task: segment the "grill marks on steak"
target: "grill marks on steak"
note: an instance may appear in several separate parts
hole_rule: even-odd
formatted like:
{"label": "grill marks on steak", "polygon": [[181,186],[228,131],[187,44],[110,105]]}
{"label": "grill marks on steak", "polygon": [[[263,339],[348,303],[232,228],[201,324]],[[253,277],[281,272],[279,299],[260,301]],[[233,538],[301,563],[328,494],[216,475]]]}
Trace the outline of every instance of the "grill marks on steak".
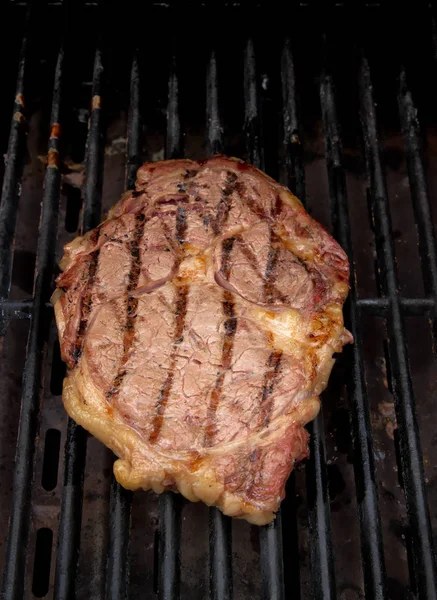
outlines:
{"label": "grill marks on steak", "polygon": [[279,371],[282,357],[282,352],[273,351],[269,356],[265,374],[264,383],[260,405],[260,414],[258,424],[260,426],[268,425],[273,408],[274,399],[273,394],[274,385]]}
{"label": "grill marks on steak", "polygon": [[[220,201],[216,210],[216,217],[212,219],[212,228],[215,235],[219,235],[221,232],[223,227],[226,222],[231,206],[231,196],[237,187],[238,176],[233,171],[228,171],[225,185],[222,192]],[[209,219],[204,222],[207,227],[209,223]]]}
{"label": "grill marks on steak", "polygon": [[[260,406],[260,414],[259,425],[268,425],[273,407],[274,400],[272,395],[275,381],[280,365],[282,356],[282,352],[274,351],[270,355],[268,361]],[[273,299],[274,292],[278,293],[274,287],[275,273],[279,254],[277,237],[273,230],[271,224],[269,228],[270,236],[270,244],[265,273],[264,278],[264,301],[267,303]],[[279,209],[279,203],[277,203],[275,208]],[[282,301],[284,301],[283,295],[280,295]]]}
{"label": "grill marks on steak", "polygon": [[[221,367],[218,374],[214,390],[212,392],[207,414],[207,418],[205,430],[205,446],[212,446],[214,442],[214,438],[216,431],[216,416],[217,410],[222,394],[225,374],[231,367],[232,356],[234,340],[237,328],[237,318],[235,314],[233,295],[229,291],[223,290],[223,312],[226,319],[224,323],[224,334],[222,352]],[[230,268],[230,256],[236,239],[232,237],[224,240],[222,244],[223,249],[221,271],[226,280],[229,278]]]}
{"label": "grill marks on steak", "polygon": [[[90,253],[88,257],[88,269],[86,289],[85,293],[81,297],[79,325],[75,342],[75,349],[73,357],[74,362],[77,363],[82,353],[83,344],[87,329],[88,323],[92,308],[93,298],[93,289],[98,268],[99,254],[99,248]],[[96,229],[93,236],[93,241],[97,243],[99,236],[99,230]]]}
{"label": "grill marks on steak", "polygon": [[164,415],[167,405],[172,387],[174,378],[174,372],[176,364],[177,349],[183,340],[183,334],[185,325],[185,321],[187,309],[188,293],[189,288],[186,284],[177,288],[176,310],[174,318],[175,320],[175,331],[173,344],[174,348],[170,360],[170,364],[164,384],[160,392],[158,400],[156,404],[155,413],[152,424],[152,428],[149,438],[150,443],[155,443],[160,435],[164,420]]}
{"label": "grill marks on steak", "polygon": [[125,367],[135,335],[135,321],[138,304],[138,297],[131,295],[136,291],[141,271],[140,242],[143,236],[146,218],[142,212],[135,215],[135,227],[132,239],[127,244],[132,260],[130,271],[128,277],[128,282],[126,290],[126,318],[124,330],[123,353],[121,363],[111,389],[107,393],[108,400],[118,393],[126,373]]}
{"label": "grill marks on steak", "polygon": [[[343,252],[324,230],[311,219],[293,196],[257,170],[232,159],[217,157],[203,163],[168,161],[143,166],[139,171],[136,191],[125,195],[99,227],[66,247],[65,270],[57,283],[65,291],[55,305],[63,355],[71,368],[69,382],[76,392],[65,402],[70,415],[113,448],[130,465],[124,475],[117,475],[121,483],[131,488],[169,486],[219,506],[228,514],[244,515],[256,522],[267,522],[283,497],[285,480],[295,461],[305,456],[307,434],[302,426],[317,414],[317,396],[325,386],[332,363],[332,355],[349,338],[344,334],[341,306],[347,294],[348,266]],[[91,382],[96,411],[88,413],[83,407]],[[125,433],[117,435],[119,424],[128,425],[138,438],[130,444]],[[112,430],[107,432],[92,420],[94,414]],[[194,484],[208,481],[203,492]]]}
{"label": "grill marks on steak", "polygon": [[287,306],[294,306],[299,309],[312,304],[313,288],[311,274],[306,266],[290,252],[284,248],[281,240],[270,224],[265,221],[258,221],[249,230],[235,236],[236,240],[232,270],[226,279],[220,270],[221,286],[226,280],[230,290],[246,299],[257,304],[273,308]]}
{"label": "grill marks on steak", "polygon": [[[170,360],[170,364],[164,384],[160,392],[156,405],[156,410],[149,439],[150,443],[155,443],[159,436],[162,428],[165,410],[167,405],[174,378],[174,371],[176,363],[177,349],[183,340],[189,288],[188,285],[181,285],[176,287],[176,308],[174,317],[175,323],[175,329],[173,345],[173,349]],[[185,211],[182,207],[178,207],[176,215],[176,227],[175,236],[177,241],[180,245],[184,245],[187,227],[187,216]],[[176,257],[175,264],[175,271],[183,258],[182,251],[179,251]],[[187,170],[187,178],[191,176]]]}
{"label": "grill marks on steak", "polygon": [[270,240],[266,268],[264,276],[264,299],[267,304],[273,299],[274,293],[278,294],[282,296],[282,302],[286,299],[274,287],[275,271],[279,255],[279,250],[278,245],[279,241],[278,237],[275,233],[271,224],[269,227],[269,234]]}
{"label": "grill marks on steak", "polygon": [[[263,289],[261,291],[263,296],[262,301],[267,304],[270,304],[277,300],[282,303],[287,302],[287,297],[278,290],[275,284],[273,275],[277,260],[278,260],[278,249],[271,245],[269,248],[265,273],[262,273],[258,263],[258,260],[256,255],[246,243],[242,237],[238,237],[238,243],[242,253],[245,257],[249,266],[258,279],[262,282]],[[270,238],[272,239],[274,234],[271,230]]]}

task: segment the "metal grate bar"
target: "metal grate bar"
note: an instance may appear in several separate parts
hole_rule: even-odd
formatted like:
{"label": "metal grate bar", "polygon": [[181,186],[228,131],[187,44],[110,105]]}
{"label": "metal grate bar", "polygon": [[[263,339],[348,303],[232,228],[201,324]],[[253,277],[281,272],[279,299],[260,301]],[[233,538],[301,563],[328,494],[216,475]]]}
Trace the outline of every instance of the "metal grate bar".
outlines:
{"label": "metal grate bar", "polygon": [[176,495],[171,492],[165,492],[159,496],[159,508],[160,528],[158,542],[159,575],[158,594],[160,600],[176,600],[179,598],[180,578],[180,500]]}
{"label": "metal grate bar", "polygon": [[[420,139],[420,127],[417,117],[417,112],[413,102],[411,92],[408,87],[405,70],[401,68],[399,83],[398,101],[403,133],[407,151],[407,161],[412,199],[419,236],[419,243],[425,287],[427,294],[431,295],[434,301],[437,299],[437,254],[436,241],[429,199]],[[437,330],[434,325],[434,337],[436,338]]]}
{"label": "metal grate bar", "polygon": [[179,158],[183,157],[183,141],[179,113],[179,87],[176,66],[176,60],[173,55],[171,65],[168,86],[167,126],[166,144],[165,151],[166,159]]}
{"label": "metal grate bar", "polygon": [[[54,593],[55,600],[62,600],[74,597],[76,573],[80,542],[84,474],[85,466],[87,433],[71,419],[68,419],[67,436],[65,447],[64,464],[64,477],[62,495],[61,515],[59,524]],[[83,221],[81,230],[85,233],[96,226],[100,220],[103,168],[103,153],[104,145],[101,108],[101,95],[103,75],[103,67],[101,51],[99,46],[95,54],[93,77],[91,112],[87,143],[86,172]]]}
{"label": "metal grate bar", "polygon": [[418,428],[415,411],[415,402],[408,360],[404,322],[397,291],[398,287],[394,246],[386,187],[379,147],[374,101],[369,66],[364,55],[360,61],[359,74],[359,90],[362,128],[376,233],[375,239],[383,293],[389,298],[389,307],[387,321],[390,360],[392,371],[396,415],[399,432],[401,465],[412,543],[412,584],[416,586],[420,597],[430,599],[437,597],[437,587],[432,536],[424,480],[423,467]]}
{"label": "metal grate bar", "polygon": [[210,56],[207,67],[206,84],[206,122],[207,132],[206,151],[208,156],[223,152],[223,128],[221,123],[219,107],[218,77],[217,66],[217,61],[214,49]]}
{"label": "metal grate bar", "polygon": [[[255,46],[252,39],[249,38],[244,51],[244,96],[245,116],[244,127],[246,138],[246,146],[249,162],[259,169],[264,168],[264,154],[261,139],[261,120],[259,112]],[[264,598],[279,600],[285,597],[283,570],[283,563],[280,513],[270,525],[260,527],[260,539],[261,569],[263,594]]]}
{"label": "metal grate bar", "polygon": [[[311,435],[310,442],[310,457],[306,466],[306,473],[309,515],[309,523],[311,536],[310,543],[311,568],[314,598],[329,599],[335,597],[335,582],[331,542],[330,505],[325,464],[325,446],[322,409],[319,414],[313,422],[308,425],[308,429]],[[286,40],[283,48],[281,66],[284,121],[284,142],[286,154],[286,162],[288,174],[288,184],[293,193],[300,194],[299,198],[305,206],[306,195],[305,186],[305,173],[303,163],[301,135],[301,129],[298,116],[294,62],[289,40]]]}
{"label": "metal grate bar", "polygon": [[230,600],[233,596],[232,563],[232,525],[231,518],[224,515],[221,511],[216,508],[209,509],[209,551],[210,555],[209,559],[210,577],[210,596],[211,600]]}
{"label": "metal grate bar", "polygon": [[[165,492],[159,496],[159,514],[160,518],[158,544],[159,571],[158,592],[160,600],[175,600],[179,598],[180,584],[180,518],[181,506],[180,499],[173,492]],[[165,158],[181,158],[183,154],[183,143],[179,112],[179,98],[178,81],[175,58],[173,55],[169,75],[168,88],[167,131],[165,153]]]}
{"label": "metal grate bar", "polygon": [[136,180],[137,171],[142,163],[142,121],[140,109],[140,74],[138,50],[136,50],[133,58],[130,82],[130,108],[128,125],[127,146],[126,185],[126,189],[134,189]]}
{"label": "metal grate bar", "polygon": [[325,135],[328,174],[335,235],[346,252],[351,266],[349,299],[346,310],[346,323],[355,339],[352,347],[345,348],[346,357],[352,359],[352,368],[347,370],[350,374],[348,381],[348,393],[351,405],[354,449],[354,465],[361,538],[362,561],[366,598],[383,600],[386,596],[385,583],[385,570],[378,496],[375,469],[371,424],[365,379],[362,347],[362,340],[356,303],[355,272],[348,209],[348,203],[345,176],[343,166],[343,153],[338,123],[333,82],[330,74],[327,70],[321,77],[320,93]]}
{"label": "metal grate bar", "polygon": [[283,557],[282,534],[282,524],[281,513],[279,510],[273,522],[260,528],[259,534],[260,538],[261,566],[261,574],[263,597],[267,600],[273,599],[278,600],[285,598]]}
{"label": "metal grate bar", "polygon": [[[8,320],[15,319],[28,319],[31,317],[33,308],[33,300],[8,300],[0,303],[0,313],[4,325]],[[47,307],[48,305],[51,303],[47,303]]]}
{"label": "metal grate bar", "polygon": [[309,448],[310,456],[306,466],[307,496],[310,537],[310,553],[313,596],[317,599],[330,600],[335,598],[335,580],[331,538],[330,503],[327,473],[326,468],[326,459],[325,440],[323,426],[323,411],[322,406],[317,418],[308,425],[310,436]]}
{"label": "metal grate bar", "polygon": [[62,48],[59,53],[56,66],[52,104],[50,137],[48,145],[48,162],[45,175],[43,199],[38,241],[35,274],[33,311],[28,339],[26,361],[24,371],[20,419],[14,473],[12,499],[2,596],[5,600],[20,599],[24,597],[25,576],[29,529],[31,492],[33,479],[33,467],[37,430],[41,384],[41,375],[47,327],[50,316],[45,309],[46,301],[50,297],[55,253],[60,187],[59,155],[61,99],[64,54]]}
{"label": "metal grate bar", "polygon": [[102,195],[103,179],[104,155],[104,141],[103,114],[101,109],[102,99],[104,69],[102,59],[102,53],[99,45],[96,51],[94,64],[90,122],[87,143],[86,166],[86,178],[84,190],[84,209],[82,227],[82,232],[85,233],[99,225],[101,218]]}
{"label": "metal grate bar", "polygon": [[[425,316],[432,315],[435,308],[435,302],[433,298],[409,298],[399,296],[399,302],[405,316]],[[0,303],[0,310],[3,312],[5,320],[12,319],[29,319],[32,313],[33,300],[6,300]],[[386,316],[389,306],[389,302],[388,298],[378,297],[376,298],[356,298],[356,304],[364,313],[374,316]],[[48,300],[45,305],[49,310],[53,309],[51,304]]]}
{"label": "metal grate bar", "polygon": [[[295,71],[290,39],[285,38],[281,56],[282,107],[283,117],[283,142],[287,175],[286,183],[290,190],[305,204],[305,171],[303,161],[303,148],[300,128],[298,107],[296,93],[296,82]],[[282,505],[282,525],[284,544],[284,564],[285,568],[284,579],[286,592],[295,597],[300,598],[299,546],[296,507],[295,474],[292,472],[286,487],[286,497]]]}
{"label": "metal grate bar", "polygon": [[283,547],[284,581],[286,598],[292,598],[298,600],[301,598],[300,558],[297,515],[298,497],[296,493],[296,475],[293,470],[286,484],[286,495],[282,503],[280,512],[281,520]]}
{"label": "metal grate bar", "polygon": [[[129,554],[132,493],[120,486],[113,475],[110,493],[109,524],[108,559],[107,570],[107,598],[113,600],[127,598],[129,582]],[[125,178],[125,189],[134,189],[137,171],[141,164],[141,135],[140,92],[140,72],[137,51],[135,51],[132,63],[130,82],[130,105],[127,136],[127,158]]]}
{"label": "metal grate bar", "polygon": [[[25,83],[29,60],[29,34],[32,19],[31,8],[29,8],[26,17],[27,21],[20,52],[17,80],[10,131],[0,205],[0,302],[8,297],[11,283],[13,256],[13,249],[20,190],[20,186],[27,130],[27,125],[24,104]],[[0,334],[4,333],[6,322],[2,309],[0,313]]]}
{"label": "metal grate bar", "polygon": [[[212,507],[209,511],[209,564],[210,596],[211,600],[231,600],[233,592],[232,569],[232,521],[216,508]],[[208,156],[223,152],[223,130],[220,118],[218,93],[217,63],[215,54],[212,50],[207,67],[206,82],[206,127],[207,131],[206,150]]]}
{"label": "metal grate bar", "polygon": [[286,38],[283,48],[281,58],[281,71],[283,114],[283,141],[287,171],[287,184],[289,188],[299,199],[305,205],[306,203],[305,172],[303,160],[303,155],[302,134],[300,126],[296,92],[296,80],[295,71],[290,39]]}
{"label": "metal grate bar", "polygon": [[107,567],[107,593],[106,597],[111,600],[124,599],[128,597],[129,576],[129,554],[132,493],[122,488],[113,475],[110,493],[109,522],[108,558]]}
{"label": "metal grate bar", "polygon": [[244,122],[244,129],[246,141],[246,148],[248,156],[248,161],[256,167],[262,169],[264,165],[264,161],[263,150],[260,137],[261,133],[261,123],[259,114],[257,78],[255,50],[253,40],[249,38],[244,50],[244,105],[245,109]]}
{"label": "metal grate bar", "polygon": [[[433,298],[412,298],[398,297],[399,303],[405,316],[426,316],[432,313],[435,309],[435,302]],[[357,306],[363,311],[373,316],[385,316],[388,311],[390,303],[388,298],[383,298],[358,298],[356,301]]]}

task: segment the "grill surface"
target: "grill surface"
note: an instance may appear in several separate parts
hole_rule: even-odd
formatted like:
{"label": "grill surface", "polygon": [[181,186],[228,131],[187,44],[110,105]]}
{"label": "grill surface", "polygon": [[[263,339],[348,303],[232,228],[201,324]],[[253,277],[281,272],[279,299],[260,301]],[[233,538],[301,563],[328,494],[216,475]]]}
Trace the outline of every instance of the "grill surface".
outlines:
{"label": "grill surface", "polygon": [[[0,141],[5,158],[0,213],[0,340],[2,350],[0,424],[1,514],[0,565],[4,570],[3,598],[208,598],[427,599],[437,598],[433,536],[437,521],[437,460],[434,399],[437,389],[434,349],[436,338],[437,256],[431,203],[437,192],[436,72],[437,32],[432,6],[396,15],[379,5],[362,6],[355,14],[340,3],[321,12],[300,2],[288,18],[265,3],[215,3],[212,9],[197,1],[180,4],[150,2],[143,17],[128,3],[117,11],[98,3],[7,2],[2,5],[2,103]],[[185,156],[197,158],[219,152],[243,157],[291,188],[315,217],[332,231],[352,260],[351,291],[344,318],[356,341],[338,360],[323,400],[323,411],[309,427],[311,458],[291,475],[280,514],[272,525],[259,529],[173,495],[125,492],[112,477],[113,455],[65,416],[60,398],[63,369],[49,300],[63,245],[80,231],[93,229],[124,190],[134,187],[136,169],[145,160]],[[7,30],[16,32],[13,43],[7,42]]]}

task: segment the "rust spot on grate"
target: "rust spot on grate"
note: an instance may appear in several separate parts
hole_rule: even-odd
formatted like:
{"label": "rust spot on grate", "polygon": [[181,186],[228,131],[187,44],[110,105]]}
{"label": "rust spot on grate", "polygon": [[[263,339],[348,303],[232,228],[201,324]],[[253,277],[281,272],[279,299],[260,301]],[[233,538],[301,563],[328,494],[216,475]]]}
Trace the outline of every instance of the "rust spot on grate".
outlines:
{"label": "rust spot on grate", "polygon": [[15,100],[16,104],[20,105],[21,106],[24,108],[24,96],[22,93],[18,93],[16,96]]}
{"label": "rust spot on grate", "polygon": [[99,109],[101,109],[101,96],[99,95],[94,95],[92,99],[92,110]]}
{"label": "rust spot on grate", "polygon": [[50,139],[59,139],[61,134],[61,127],[59,123],[53,123],[51,127],[50,134]]}
{"label": "rust spot on grate", "polygon": [[59,155],[58,151],[54,149],[50,149],[48,153],[48,159],[47,166],[50,167],[59,169]]}
{"label": "rust spot on grate", "polygon": [[14,120],[21,124],[22,124],[25,122],[25,118],[23,114],[21,112],[17,111],[14,114]]}

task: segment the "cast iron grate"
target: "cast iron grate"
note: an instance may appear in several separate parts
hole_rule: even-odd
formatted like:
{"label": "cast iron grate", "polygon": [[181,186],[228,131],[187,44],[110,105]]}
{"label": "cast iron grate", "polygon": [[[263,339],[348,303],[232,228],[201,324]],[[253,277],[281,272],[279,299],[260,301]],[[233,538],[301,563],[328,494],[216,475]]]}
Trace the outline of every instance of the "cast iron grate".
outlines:
{"label": "cast iron grate", "polygon": [[[307,125],[300,116],[307,95],[295,72],[307,68],[294,33],[301,23],[315,25],[311,34],[317,37],[317,80],[333,232],[355,265],[350,213],[357,209],[348,199],[347,167],[343,148],[335,82],[340,92],[358,93],[356,125],[361,131],[379,289],[377,294],[360,295],[356,270],[352,268],[350,297],[344,312],[355,341],[343,358],[353,444],[353,466],[360,535],[362,580],[349,597],[336,583],[338,572],[332,545],[330,491],[324,417],[323,413],[309,426],[311,458],[306,463],[306,501],[309,535],[309,588],[301,585],[295,475],[291,477],[281,513],[272,525],[259,529],[259,596],[266,598],[314,597],[319,598],[437,598],[437,586],[432,532],[407,341],[406,319],[426,317],[434,339],[437,292],[437,253],[420,127],[408,77],[414,78],[416,55],[397,50],[403,35],[389,36],[397,89],[391,89],[397,101],[419,244],[425,294],[412,296],[400,294],[395,239],[371,76],[372,60],[381,48],[381,25],[375,51],[367,26],[376,18],[388,24],[383,8],[362,6],[360,35],[342,50],[337,40],[343,21],[352,18],[346,7],[333,6],[315,20],[305,3],[299,3],[287,22],[278,24],[274,50],[264,48],[262,41],[281,16],[257,2],[248,17],[245,3],[226,3],[209,8],[202,3],[187,3],[184,9],[169,3],[149,3],[143,23],[131,24],[129,34],[119,32],[131,22],[133,7],[128,4],[123,17],[101,3],[31,3],[8,2],[4,7],[3,28],[25,27],[17,65],[16,89],[4,170],[0,214],[0,328],[4,340],[14,320],[30,320],[22,386],[16,457],[13,472],[7,540],[4,562],[3,599],[52,596],[57,599],[88,597],[124,598],[131,594],[129,565],[132,495],[112,480],[109,491],[105,564],[99,584],[87,593],[76,585],[81,538],[84,485],[87,457],[87,434],[70,419],[61,436],[66,449],[59,459],[60,434],[57,428],[46,428],[45,444],[52,456],[39,452],[42,387],[50,387],[52,396],[59,396],[59,347],[54,353],[51,382],[43,374],[54,347],[52,312],[49,302],[59,251],[59,215],[68,194],[64,188],[63,162],[67,147],[73,156],[75,135],[69,93],[80,76],[79,60],[92,64],[92,81],[85,88],[90,106],[86,143],[81,232],[95,227],[101,219],[105,160],[105,140],[111,94],[118,94],[120,72],[130,72],[124,187],[133,188],[137,168],[144,158],[145,121],[154,120],[147,115],[153,101],[154,75],[167,77],[167,103],[159,105],[167,123],[162,138],[165,157],[182,157],[191,137],[204,137],[204,153],[237,152],[257,166],[279,177],[306,203],[307,194],[304,140]],[[383,538],[371,408],[366,381],[365,318],[382,317],[386,327],[388,384],[394,396],[398,464],[408,520],[406,525],[410,581],[400,596],[386,583],[387,548]],[[26,155],[27,124],[42,92],[32,71],[39,57],[53,56],[56,49],[56,61],[48,61],[53,74],[49,135],[36,254],[33,297],[10,294],[14,265],[14,242],[20,203],[28,202],[21,188]],[[166,493],[159,498],[159,521],[154,539],[156,583],[150,597],[179,598],[185,548],[180,539],[184,509],[180,498]],[[209,585],[185,597],[209,597],[222,600],[240,596],[234,593],[232,523],[216,509],[209,509]],[[40,468],[44,490],[60,492],[55,533],[50,522],[35,531],[35,520],[45,523],[33,499]],[[242,127],[226,124],[225,85],[231,61],[240,63],[241,87],[232,91]],[[185,77],[204,93],[196,106],[203,106],[203,130],[180,117],[191,99],[182,99]],[[204,32],[193,46],[205,60],[186,63],[180,45],[196,21],[215,25],[210,36]],[[414,22],[417,37],[428,36],[431,50],[435,41],[431,7],[425,7]],[[85,50],[76,58],[79,27],[87,19]],[[277,90],[269,96],[269,79],[258,66],[277,74]],[[351,53],[348,72],[338,68],[341,52]],[[160,41],[162,47],[144,46],[140,33]],[[74,230],[74,204],[67,231]],[[159,66],[149,72],[151,60]],[[64,475],[58,477],[58,461]]]}

